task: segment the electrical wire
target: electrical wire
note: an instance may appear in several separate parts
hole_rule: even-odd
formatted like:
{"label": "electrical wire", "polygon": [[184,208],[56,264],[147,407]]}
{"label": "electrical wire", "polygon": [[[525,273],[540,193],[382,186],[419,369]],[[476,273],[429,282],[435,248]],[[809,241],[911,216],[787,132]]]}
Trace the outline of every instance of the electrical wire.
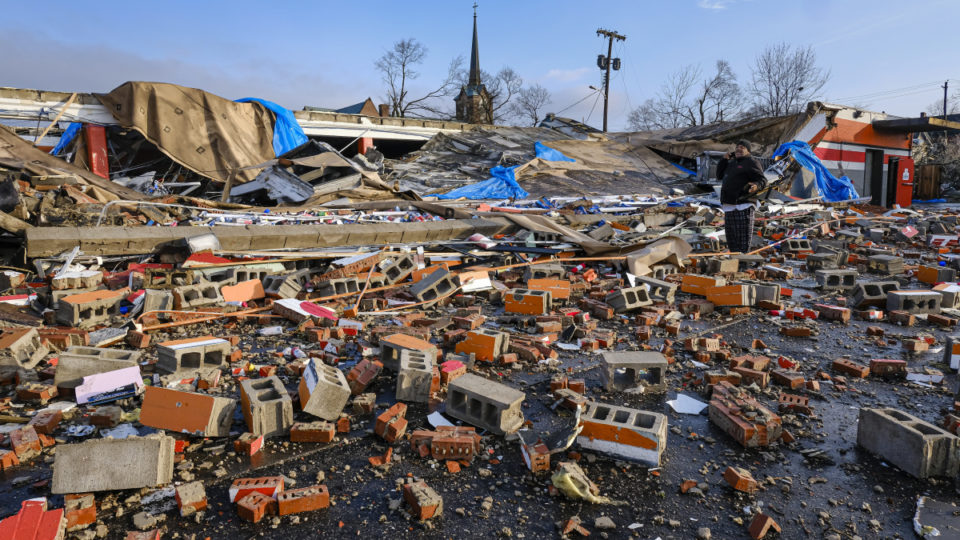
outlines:
{"label": "electrical wire", "polygon": [[594,93],[599,93],[599,90],[595,90],[583,98],[574,103],[569,106],[562,109],[556,113],[554,114],[558,114],[564,112],[569,109],[575,106],[584,101],[590,97],[594,95]]}

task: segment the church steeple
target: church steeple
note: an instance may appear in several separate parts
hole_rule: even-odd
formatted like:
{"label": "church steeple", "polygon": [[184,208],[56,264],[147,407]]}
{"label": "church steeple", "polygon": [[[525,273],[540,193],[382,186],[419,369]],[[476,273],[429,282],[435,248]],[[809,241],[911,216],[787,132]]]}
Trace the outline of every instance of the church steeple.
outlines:
{"label": "church steeple", "polygon": [[462,122],[474,124],[493,124],[492,103],[491,98],[481,79],[479,60],[479,45],[477,23],[477,6],[476,1],[473,6],[474,11],[472,48],[470,62],[470,69],[466,86],[461,87],[459,95],[455,98],[456,108],[456,119]]}
{"label": "church steeple", "polygon": [[479,87],[481,83],[479,60],[478,32],[477,29],[477,4],[474,2],[473,31],[473,37],[468,85],[471,87]]}

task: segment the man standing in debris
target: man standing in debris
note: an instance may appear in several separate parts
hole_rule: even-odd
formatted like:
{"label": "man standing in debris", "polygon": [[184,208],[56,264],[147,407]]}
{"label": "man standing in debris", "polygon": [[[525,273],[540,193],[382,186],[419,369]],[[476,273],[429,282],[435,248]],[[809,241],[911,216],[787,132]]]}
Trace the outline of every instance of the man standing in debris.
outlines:
{"label": "man standing in debris", "polygon": [[725,217],[725,231],[728,248],[731,252],[748,253],[753,232],[755,210],[758,205],[755,199],[757,193],[766,186],[766,180],[760,163],[750,155],[751,150],[750,143],[744,139],[736,143],[734,152],[729,153],[717,165],[717,178],[722,181],[720,197]]}

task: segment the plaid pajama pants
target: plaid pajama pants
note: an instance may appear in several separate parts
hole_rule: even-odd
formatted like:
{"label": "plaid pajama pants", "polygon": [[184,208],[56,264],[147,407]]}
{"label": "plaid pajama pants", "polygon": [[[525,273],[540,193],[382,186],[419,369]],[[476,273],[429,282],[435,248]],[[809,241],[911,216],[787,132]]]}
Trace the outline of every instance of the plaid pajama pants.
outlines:
{"label": "plaid pajama pants", "polygon": [[736,210],[725,212],[725,232],[728,249],[732,252],[746,253],[750,251],[750,242],[753,233],[755,212],[755,207],[750,207],[744,210]]}

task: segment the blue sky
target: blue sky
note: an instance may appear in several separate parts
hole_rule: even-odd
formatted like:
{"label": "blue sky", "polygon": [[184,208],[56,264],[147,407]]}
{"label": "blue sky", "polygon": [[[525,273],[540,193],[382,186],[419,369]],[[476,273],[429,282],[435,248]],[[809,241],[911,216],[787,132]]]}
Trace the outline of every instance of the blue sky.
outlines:
{"label": "blue sky", "polygon": [[[539,83],[552,92],[550,110],[600,126],[602,104],[592,96],[575,105],[601,83],[595,57],[607,48],[595,29],[610,28],[628,37],[613,47],[624,68],[611,79],[610,129],[623,129],[628,111],[652,95],[670,74],[686,64],[699,64],[708,72],[718,58],[730,61],[741,82],[749,81],[751,61],[765,46],[781,41],[815,48],[819,65],[832,71],[823,98],[913,117],[943,95],[939,87],[950,78],[951,94],[960,88],[960,33],[946,29],[960,19],[960,2],[953,0],[805,0],[797,3],[768,0],[617,0],[599,1],[481,0],[479,9],[480,65],[491,73],[506,65],[515,69],[526,81]],[[330,2],[169,1],[163,2],[20,2],[5,6],[0,43],[0,86],[70,91],[107,91],[128,80],[156,80],[201,88],[229,98],[252,96],[273,100],[296,110],[306,105],[340,108],[370,96],[379,103],[384,87],[372,63],[395,41],[413,36],[429,49],[413,94],[440,82],[452,57],[469,54],[473,0]]]}

